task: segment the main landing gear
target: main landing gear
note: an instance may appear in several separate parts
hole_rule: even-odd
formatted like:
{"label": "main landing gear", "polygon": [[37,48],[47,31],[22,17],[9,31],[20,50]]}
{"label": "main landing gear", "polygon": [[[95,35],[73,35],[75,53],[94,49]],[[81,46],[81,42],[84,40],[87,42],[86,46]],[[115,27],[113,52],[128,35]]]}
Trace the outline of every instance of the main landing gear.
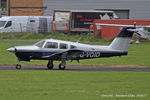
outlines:
{"label": "main landing gear", "polygon": [[49,60],[48,64],[47,65],[48,70],[49,69],[53,69],[54,65],[53,64],[53,60]]}
{"label": "main landing gear", "polygon": [[64,70],[66,67],[66,63],[65,59],[62,59],[61,62],[61,64],[59,64],[59,68],[60,70]]}
{"label": "main landing gear", "polygon": [[[64,70],[66,67],[66,63],[65,59],[62,59],[61,62],[58,67],[59,67],[60,70]],[[53,69],[54,65],[53,64],[53,60],[49,60],[49,61],[47,65],[48,70],[49,69]]]}

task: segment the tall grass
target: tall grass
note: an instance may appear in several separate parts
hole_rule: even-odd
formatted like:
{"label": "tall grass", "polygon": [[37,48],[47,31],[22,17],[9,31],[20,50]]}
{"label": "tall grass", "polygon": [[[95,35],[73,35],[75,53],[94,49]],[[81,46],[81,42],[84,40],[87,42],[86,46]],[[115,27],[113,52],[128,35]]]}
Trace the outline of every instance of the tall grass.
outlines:
{"label": "tall grass", "polygon": [[32,33],[4,33],[0,34],[0,40],[27,40],[34,41],[38,41],[42,39],[48,39],[52,38],[55,39],[64,40],[76,42],[77,41],[86,43],[95,42],[108,42],[112,41],[112,39],[106,40],[101,40],[100,38],[96,38],[92,35],[94,34],[87,34],[89,33],[85,34],[86,33],[82,34],[66,34],[58,32],[53,32],[49,33],[42,34]]}

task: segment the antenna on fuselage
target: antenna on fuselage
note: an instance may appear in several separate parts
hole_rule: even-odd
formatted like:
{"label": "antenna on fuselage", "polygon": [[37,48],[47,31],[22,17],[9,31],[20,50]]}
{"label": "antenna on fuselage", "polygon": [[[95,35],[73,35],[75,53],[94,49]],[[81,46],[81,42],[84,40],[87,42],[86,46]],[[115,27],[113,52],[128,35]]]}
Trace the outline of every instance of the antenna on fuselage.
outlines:
{"label": "antenna on fuselage", "polygon": [[136,22],[134,22],[134,27],[136,30]]}
{"label": "antenna on fuselage", "polygon": [[12,41],[12,47],[14,47],[14,41]]}
{"label": "antenna on fuselage", "polygon": [[79,42],[81,38],[81,37],[75,42],[78,43],[79,43]]}

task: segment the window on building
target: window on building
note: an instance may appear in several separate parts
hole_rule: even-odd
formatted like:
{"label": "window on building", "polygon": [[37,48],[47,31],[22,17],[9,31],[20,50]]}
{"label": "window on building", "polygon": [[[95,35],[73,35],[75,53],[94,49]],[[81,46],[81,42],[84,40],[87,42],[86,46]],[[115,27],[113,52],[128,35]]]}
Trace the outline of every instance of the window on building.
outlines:
{"label": "window on building", "polygon": [[1,0],[1,5],[2,9],[5,8],[6,8],[6,0]]}
{"label": "window on building", "polygon": [[6,15],[6,0],[0,0],[0,7],[1,11],[0,12],[0,17],[2,15]]}

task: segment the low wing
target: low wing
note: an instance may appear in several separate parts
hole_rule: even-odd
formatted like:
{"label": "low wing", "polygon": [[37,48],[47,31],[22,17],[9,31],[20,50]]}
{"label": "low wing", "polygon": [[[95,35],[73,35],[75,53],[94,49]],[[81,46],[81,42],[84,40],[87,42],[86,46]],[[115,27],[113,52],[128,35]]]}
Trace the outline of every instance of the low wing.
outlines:
{"label": "low wing", "polygon": [[123,27],[136,27],[133,25],[128,25],[116,24],[107,24],[97,23],[94,25],[105,26],[110,26]]}
{"label": "low wing", "polygon": [[45,56],[44,56],[41,58],[48,59],[52,59],[54,58],[63,59],[61,58],[66,59],[75,59],[79,57],[80,55],[81,54],[85,51],[79,50],[67,50],[67,51],[56,53],[51,55]]}
{"label": "low wing", "polygon": [[84,51],[80,50],[69,50],[67,55],[67,59],[75,59],[79,57]]}

